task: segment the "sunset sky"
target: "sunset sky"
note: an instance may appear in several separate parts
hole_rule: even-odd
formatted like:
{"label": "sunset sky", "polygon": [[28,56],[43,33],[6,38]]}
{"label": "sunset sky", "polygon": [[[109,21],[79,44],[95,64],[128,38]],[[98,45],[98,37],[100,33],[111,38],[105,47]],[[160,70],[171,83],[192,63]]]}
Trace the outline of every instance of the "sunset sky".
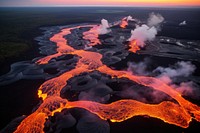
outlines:
{"label": "sunset sky", "polygon": [[113,6],[200,6],[200,0],[161,0],[0,0],[0,5],[3,6],[81,6],[79,5],[83,6],[86,5],[86,6],[90,5],[94,5],[96,6],[100,5]]}

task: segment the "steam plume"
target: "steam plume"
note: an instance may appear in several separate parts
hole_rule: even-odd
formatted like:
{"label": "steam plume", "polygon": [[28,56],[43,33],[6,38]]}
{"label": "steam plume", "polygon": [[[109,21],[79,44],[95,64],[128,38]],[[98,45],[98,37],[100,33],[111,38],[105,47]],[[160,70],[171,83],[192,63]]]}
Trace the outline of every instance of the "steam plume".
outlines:
{"label": "steam plume", "polygon": [[134,20],[132,16],[127,16],[127,21],[135,21],[135,18]]}
{"label": "steam plume", "polygon": [[160,73],[161,74],[157,77],[160,79],[164,82],[168,84],[174,88],[180,93],[181,93],[182,95],[189,96],[195,99],[199,99],[200,98],[199,91],[198,87],[194,87],[197,85],[195,83],[191,81],[189,82],[182,82],[178,85],[174,84],[173,83],[177,77],[179,78],[183,77],[187,77],[191,75],[195,70],[197,68],[190,62],[186,62],[183,61],[176,63],[174,68],[170,67],[167,68],[159,67],[153,71],[159,71]]}
{"label": "steam plume", "polygon": [[159,29],[159,24],[164,21],[164,18],[159,14],[151,13],[148,19],[147,25],[145,24],[144,24],[140,26],[138,26],[137,24],[136,29],[135,29],[131,31],[131,37],[127,40],[129,41],[136,40],[138,46],[140,47],[144,47],[145,45],[145,41],[152,41],[155,37],[157,35],[158,27]]}
{"label": "steam plume", "polygon": [[148,21],[147,19],[147,24],[149,27],[156,26],[157,26],[164,21],[164,17],[159,14],[151,13],[149,16]]}
{"label": "steam plume", "polygon": [[140,47],[144,47],[145,45],[145,43],[144,42],[148,40],[150,41],[154,39],[157,33],[157,29],[155,27],[151,27],[151,28],[146,25],[141,25],[143,26],[137,26],[136,29],[131,31],[131,35],[132,34],[130,38],[129,37],[128,41],[136,40],[137,41],[137,45]]}
{"label": "steam plume", "polygon": [[192,62],[186,62],[183,61],[176,63],[174,68],[170,67],[167,68],[159,67],[154,70],[154,72],[158,72],[162,73],[158,76],[164,80],[162,81],[166,81],[166,83],[170,83],[171,78],[178,77],[187,77],[193,73],[196,68],[195,66],[190,63]]}
{"label": "steam plume", "polygon": [[101,34],[106,34],[112,31],[108,28],[110,28],[108,21],[106,19],[102,19],[101,21],[101,25],[99,26],[98,33]]}
{"label": "steam plume", "polygon": [[128,22],[131,21],[137,21],[131,17],[133,16],[126,16],[128,17],[124,17],[121,21],[120,26],[122,28],[126,28],[127,25],[128,27]]}
{"label": "steam plume", "polygon": [[179,26],[183,26],[187,24],[186,21],[184,21],[180,23]]}
{"label": "steam plume", "polygon": [[128,71],[130,71],[134,73],[134,74],[143,75],[147,75],[150,73],[148,72],[147,71],[147,67],[149,63],[150,65],[150,59],[149,58],[145,58],[144,61],[138,62],[140,63],[130,62],[128,64]]}
{"label": "steam plume", "polygon": [[174,88],[180,93],[185,96],[188,96],[194,99],[200,99],[200,93],[199,86],[193,82],[191,81],[189,82],[182,82],[179,86],[175,85],[171,86]]}
{"label": "steam plume", "polygon": [[[157,74],[157,78],[161,80],[175,89],[182,95],[191,97],[194,99],[200,99],[200,93],[199,86],[195,83],[191,81],[185,81],[183,82],[184,77],[186,77],[190,76],[194,72],[196,68],[192,63],[188,61],[188,62],[181,61],[176,63],[175,65],[168,67],[157,67],[155,70],[154,69],[152,74],[150,71],[147,71],[147,67],[149,66],[151,62],[150,59],[146,58],[145,57],[144,61],[137,63],[134,62],[128,63],[128,71],[130,71],[135,74],[142,75],[148,75]],[[150,95],[154,95],[155,98],[157,98],[157,100],[154,99],[155,102],[160,99],[163,99],[159,97],[161,96],[157,96],[157,92],[154,92]],[[179,85],[173,83],[177,82],[177,79],[179,79]],[[181,80],[183,81],[180,81]]]}

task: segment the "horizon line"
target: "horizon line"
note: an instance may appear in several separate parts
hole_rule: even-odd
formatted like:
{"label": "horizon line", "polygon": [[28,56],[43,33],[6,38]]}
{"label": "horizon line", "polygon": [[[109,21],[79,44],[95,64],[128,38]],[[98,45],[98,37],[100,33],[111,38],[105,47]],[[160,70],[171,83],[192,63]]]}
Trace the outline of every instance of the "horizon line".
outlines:
{"label": "horizon line", "polygon": [[157,7],[164,8],[162,7],[167,8],[200,8],[200,5],[196,6],[198,5],[187,5],[189,6],[183,5],[154,5],[156,6],[152,5],[145,5],[147,6],[143,5],[32,5],[34,6],[28,5],[22,5],[10,6],[12,5],[5,6],[7,5],[1,6],[0,4],[0,7]]}

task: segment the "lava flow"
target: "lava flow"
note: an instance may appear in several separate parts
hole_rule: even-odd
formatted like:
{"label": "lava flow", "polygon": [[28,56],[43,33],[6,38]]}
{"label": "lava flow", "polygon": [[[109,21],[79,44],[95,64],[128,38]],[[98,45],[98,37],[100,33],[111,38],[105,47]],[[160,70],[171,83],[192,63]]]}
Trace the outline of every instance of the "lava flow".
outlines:
{"label": "lava flow", "polygon": [[99,34],[98,35],[98,30],[99,26],[95,26],[90,29],[90,30],[83,33],[83,37],[85,40],[89,40],[90,42],[91,43],[87,45],[91,46],[94,46],[102,43],[100,41],[98,38]]}
{"label": "lava flow", "polygon": [[[171,102],[163,102],[157,105],[154,105],[146,104],[133,100],[119,100],[121,101],[117,101],[110,104],[102,104],[94,102],[86,101],[69,102],[66,107],[67,108],[72,108],[77,107],[86,109],[102,118],[102,119],[106,120],[110,119],[113,122],[121,122],[130,118],[134,116],[145,115],[149,115],[147,116],[158,118],[168,123],[176,125],[185,128],[187,128],[191,119],[190,115],[181,107],[178,105]],[[172,108],[169,110],[165,109],[167,108]]]}
{"label": "lava flow", "polygon": [[[44,132],[43,130],[46,119],[50,116],[53,116],[55,112],[59,112],[63,110],[63,109],[76,108],[76,107],[85,109],[89,111],[94,114],[98,115],[101,119],[105,120],[109,120],[113,122],[121,122],[135,116],[142,115],[147,115],[151,117],[157,118],[167,123],[182,127],[183,128],[187,128],[190,122],[194,119],[200,122],[200,107],[190,102],[185,99],[175,90],[163,82],[158,79],[153,77],[141,76],[134,75],[126,71],[122,71],[114,70],[103,64],[101,60],[102,59],[102,55],[96,52],[87,51],[83,50],[77,50],[68,45],[67,40],[63,37],[71,33],[71,30],[78,28],[85,27],[89,27],[92,29],[82,34],[83,38],[89,40],[90,42],[89,46],[93,46],[101,43],[99,42],[97,31],[99,26],[91,25],[85,26],[79,26],[71,28],[66,28],[61,31],[53,36],[50,40],[57,44],[57,54],[47,56],[35,62],[39,65],[43,64],[47,64],[51,59],[63,55],[70,54],[78,56],[79,60],[76,65],[74,69],[70,70],[55,78],[48,80],[41,85],[38,91],[38,96],[43,99],[42,103],[36,111],[24,119],[16,129],[15,133],[40,132]],[[112,78],[126,78],[139,84],[145,86],[147,86],[153,89],[161,91],[170,96],[178,103],[176,103],[169,101],[164,101],[158,104],[147,104],[134,100],[129,99],[125,100],[120,100],[109,104],[105,104],[89,101],[75,101],[71,102],[66,99],[62,99],[60,96],[60,91],[66,86],[69,79],[82,73],[95,71],[93,70],[112,76]],[[135,52],[141,49],[136,45],[136,41],[131,41],[130,44],[131,49],[128,51]]]}

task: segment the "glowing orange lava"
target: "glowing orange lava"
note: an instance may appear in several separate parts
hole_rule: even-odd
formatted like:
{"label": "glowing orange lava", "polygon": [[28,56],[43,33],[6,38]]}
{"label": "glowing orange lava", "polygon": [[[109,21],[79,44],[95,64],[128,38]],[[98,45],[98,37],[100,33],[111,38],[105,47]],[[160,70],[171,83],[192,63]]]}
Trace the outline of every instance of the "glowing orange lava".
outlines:
{"label": "glowing orange lava", "polygon": [[129,25],[128,24],[127,18],[123,18],[120,25],[121,28],[125,28]]}
{"label": "glowing orange lava", "polygon": [[98,30],[99,26],[94,26],[94,27],[90,29],[90,30],[83,33],[83,39],[91,41],[89,42],[91,43],[87,45],[91,46],[94,46],[102,43],[100,41],[98,38],[99,37]]}
{"label": "glowing orange lava", "polygon": [[[97,30],[96,26],[79,26],[72,28],[66,28],[61,31],[53,36],[50,40],[57,44],[57,53],[53,55],[47,56],[37,61],[38,64],[44,64],[48,63],[51,59],[62,55],[69,54],[75,55],[79,56],[79,60],[76,65],[74,69],[70,70],[55,78],[48,80],[41,85],[38,91],[38,96],[43,99],[43,102],[37,110],[33,113],[24,119],[16,129],[15,133],[43,132],[44,124],[46,120],[49,116],[53,116],[55,112],[59,112],[67,108],[76,108],[76,107],[85,109],[97,115],[102,119],[106,120],[110,120],[113,122],[121,122],[135,116],[142,115],[147,115],[151,117],[157,118],[167,123],[182,127],[183,128],[187,128],[192,119],[194,119],[200,122],[200,107],[190,102],[185,99],[175,90],[163,82],[158,79],[151,77],[134,75],[126,71],[122,71],[114,70],[108,67],[101,62],[102,55],[98,53],[82,50],[77,50],[67,45],[67,41],[64,36],[71,33],[70,30],[83,27],[92,27],[88,32],[83,33],[84,39],[90,40],[92,46],[100,44],[98,37]],[[71,102],[66,99],[62,99],[60,96],[60,92],[67,83],[68,80],[73,77],[79,75],[84,72],[91,72],[96,70],[102,73],[112,76],[112,78],[126,78],[144,86],[147,86],[153,89],[161,91],[170,96],[178,103],[174,103],[170,101],[164,101],[159,104],[147,104],[133,100],[129,99],[125,100],[121,100],[108,104],[103,104],[95,102],[87,101],[77,101]],[[136,41],[131,41],[129,51],[135,52],[141,49],[136,45]]]}
{"label": "glowing orange lava", "polygon": [[[121,101],[117,101],[110,104],[102,104],[94,102],[86,101],[82,101],[70,102],[68,103],[66,108],[72,108],[77,107],[86,109],[91,112],[97,115],[101,118],[105,120],[110,120],[113,122],[121,122],[135,116],[143,115],[147,115],[151,117],[159,118],[165,122],[176,125],[181,127],[186,128],[189,126],[189,122],[191,121],[191,117],[190,116],[183,108],[178,105],[171,102],[166,101],[156,105],[149,104],[145,104],[134,100],[119,100]],[[170,108],[171,109],[166,109],[166,108]]]}
{"label": "glowing orange lava", "polygon": [[135,53],[140,50],[140,48],[137,44],[137,41],[135,40],[131,41],[129,43],[130,49],[128,50],[132,52]]}

